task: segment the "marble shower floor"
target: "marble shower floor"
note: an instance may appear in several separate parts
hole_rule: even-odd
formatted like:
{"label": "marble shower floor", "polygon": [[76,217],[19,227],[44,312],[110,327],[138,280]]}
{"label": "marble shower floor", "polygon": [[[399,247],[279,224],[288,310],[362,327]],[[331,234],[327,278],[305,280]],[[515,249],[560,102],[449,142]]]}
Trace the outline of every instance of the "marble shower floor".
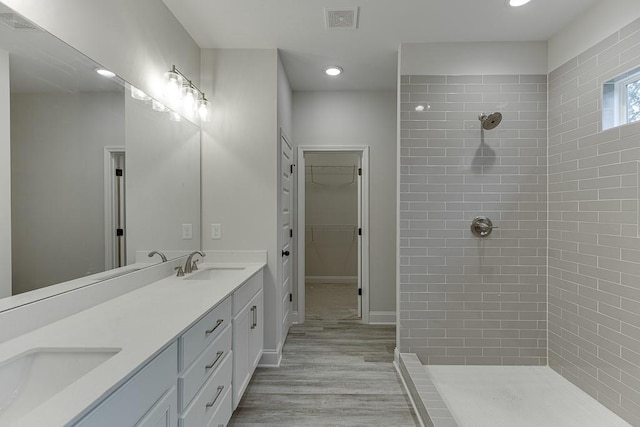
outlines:
{"label": "marble shower floor", "polygon": [[[316,314],[302,325],[292,325],[283,350],[283,359],[280,368],[258,368],[230,422],[230,426],[414,426],[419,425],[393,365],[393,351],[395,347],[395,326],[364,325],[352,320],[339,320],[344,316],[352,316],[353,312],[348,310],[321,308],[312,311],[308,305],[307,310]],[[331,301],[333,297],[329,286],[314,291],[328,293],[319,300]]]}

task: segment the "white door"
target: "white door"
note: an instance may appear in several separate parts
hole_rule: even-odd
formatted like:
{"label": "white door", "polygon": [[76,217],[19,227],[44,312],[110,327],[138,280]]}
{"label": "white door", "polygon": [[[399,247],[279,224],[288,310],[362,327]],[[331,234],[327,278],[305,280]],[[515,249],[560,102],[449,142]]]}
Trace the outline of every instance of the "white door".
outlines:
{"label": "white door", "polygon": [[127,254],[126,253],[126,230],[125,218],[126,207],[125,202],[126,198],[125,191],[125,152],[123,147],[105,147],[105,166],[104,170],[105,206],[105,270],[121,267],[126,265]]}
{"label": "white door", "polygon": [[292,319],[292,296],[293,232],[292,216],[293,206],[293,194],[292,196],[294,166],[293,161],[293,152],[292,147],[285,134],[281,131],[280,149],[281,147],[281,175],[280,179],[281,185],[281,209],[280,213],[281,235],[282,273],[281,294],[283,311],[282,322],[282,342],[286,339]]}
{"label": "white door", "polygon": [[362,243],[363,223],[362,218],[363,214],[362,197],[362,159],[360,156],[358,159],[357,193],[357,197],[358,215],[357,219],[358,223],[358,287],[357,291],[358,295],[357,302],[358,300],[358,317],[362,319],[362,296],[363,292],[362,273]]}

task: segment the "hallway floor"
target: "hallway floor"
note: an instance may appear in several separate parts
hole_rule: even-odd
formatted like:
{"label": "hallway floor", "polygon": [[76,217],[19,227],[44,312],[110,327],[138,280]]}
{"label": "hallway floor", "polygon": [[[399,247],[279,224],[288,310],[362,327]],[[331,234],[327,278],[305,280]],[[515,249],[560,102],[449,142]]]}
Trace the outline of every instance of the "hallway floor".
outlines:
{"label": "hallway floor", "polygon": [[[336,306],[334,311],[330,305],[312,307],[307,304],[308,320],[302,325],[292,326],[285,344],[280,368],[258,368],[230,422],[230,426],[414,426],[419,425],[393,365],[393,351],[395,347],[395,326],[363,325],[353,320],[339,320],[345,316],[353,316],[353,309]],[[313,301],[332,301],[338,285],[324,286],[307,285],[307,293],[313,287],[313,291],[322,295]]]}

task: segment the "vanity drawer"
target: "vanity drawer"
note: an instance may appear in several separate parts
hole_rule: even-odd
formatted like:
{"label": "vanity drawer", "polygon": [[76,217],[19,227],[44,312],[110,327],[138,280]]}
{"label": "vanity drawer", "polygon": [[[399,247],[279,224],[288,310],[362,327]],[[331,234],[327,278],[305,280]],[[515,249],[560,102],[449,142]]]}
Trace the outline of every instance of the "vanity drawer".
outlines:
{"label": "vanity drawer", "polygon": [[184,373],[179,376],[178,381],[180,392],[180,396],[179,411],[182,411],[189,404],[208,377],[220,366],[225,358],[231,352],[232,338],[232,330],[230,325],[227,325],[217,338],[215,339]]}
{"label": "vanity drawer", "polygon": [[232,357],[229,353],[216,371],[207,381],[203,387],[193,400],[179,420],[179,427],[198,427],[207,426],[216,414],[219,409],[226,405],[228,406],[228,411],[231,411],[231,400],[225,397],[231,389],[232,369]]}
{"label": "vanity drawer", "polygon": [[232,398],[233,394],[231,388],[225,392],[219,407],[215,411],[213,416],[207,425],[207,427],[222,427],[227,426],[231,418],[232,414]]}
{"label": "vanity drawer", "polygon": [[237,315],[251,300],[256,293],[262,288],[263,280],[263,273],[261,269],[260,271],[247,280],[242,286],[233,293],[233,316]]}
{"label": "vanity drawer", "polygon": [[179,340],[179,372],[189,366],[208,345],[224,330],[226,326],[231,324],[231,298],[228,298],[212,310],[182,335]]}

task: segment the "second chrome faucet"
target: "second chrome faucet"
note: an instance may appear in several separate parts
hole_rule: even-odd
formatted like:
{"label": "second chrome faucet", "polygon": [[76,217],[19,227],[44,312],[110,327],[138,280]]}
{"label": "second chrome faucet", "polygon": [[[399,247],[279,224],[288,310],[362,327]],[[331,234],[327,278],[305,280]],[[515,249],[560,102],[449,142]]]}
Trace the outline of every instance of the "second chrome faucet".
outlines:
{"label": "second chrome faucet", "polygon": [[184,273],[187,274],[197,270],[197,266],[196,264],[197,260],[192,260],[194,255],[199,255],[204,258],[206,254],[200,251],[193,251],[188,257],[186,261],[184,269]]}
{"label": "second chrome faucet", "polygon": [[182,266],[174,267],[177,272],[177,277],[181,277],[194,271],[198,269],[196,264],[198,260],[193,260],[193,255],[199,255],[204,258],[206,254],[200,251],[195,251],[188,255],[184,268]]}

